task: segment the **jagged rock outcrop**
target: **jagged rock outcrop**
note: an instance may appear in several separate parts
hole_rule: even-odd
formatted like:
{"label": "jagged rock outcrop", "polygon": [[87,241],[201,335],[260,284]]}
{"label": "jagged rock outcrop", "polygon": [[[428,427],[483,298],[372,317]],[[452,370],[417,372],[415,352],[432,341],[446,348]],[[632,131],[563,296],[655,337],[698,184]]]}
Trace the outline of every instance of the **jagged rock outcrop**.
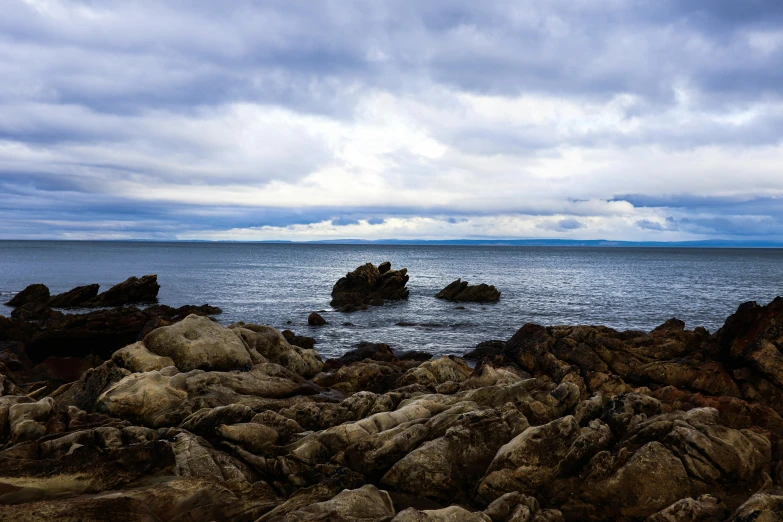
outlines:
{"label": "jagged rock outcrop", "polygon": [[132,277],[123,282],[119,283],[102,293],[98,294],[99,284],[93,284],[75,287],[71,290],[50,297],[50,289],[42,284],[36,284],[30,285],[5,304],[17,308],[31,303],[47,305],[52,308],[99,307],[112,307],[133,304],[157,302],[157,296],[160,286],[154,273],[140,278]]}
{"label": "jagged rock outcrop", "polygon": [[500,299],[501,292],[497,290],[495,286],[482,283],[477,285],[470,285],[468,282],[457,279],[448,285],[434,296],[437,298],[451,301],[464,302],[494,302]]}
{"label": "jagged rock outcrop", "polygon": [[382,304],[387,300],[394,300],[407,299],[409,292],[406,287],[409,277],[405,268],[398,270],[392,270],[389,261],[380,265],[384,270],[370,263],[361,266],[337,281],[332,290],[331,306],[341,311],[347,312],[362,309],[369,305],[377,306]]}
{"label": "jagged rock outcrop", "polygon": [[[783,506],[783,435],[777,353],[782,347],[783,299],[766,306],[743,305],[714,336],[671,319],[651,332],[619,332],[604,327],[524,325],[508,342],[488,344],[473,369],[459,357],[405,357],[383,344],[362,344],[341,358],[323,362],[316,352],[291,344],[281,332],[269,327],[239,322],[226,328],[204,317],[189,314],[170,324],[158,314],[153,327],[87,369],[73,365],[73,382],[29,388],[14,381],[27,367],[25,344],[37,331],[62,325],[65,316],[40,303],[24,304],[13,319],[0,322],[0,445],[0,520],[111,519],[123,520],[394,521],[570,522],[575,521],[721,522],[780,519]],[[65,360],[36,366],[39,378],[67,374]],[[144,311],[126,307],[131,316]]]}
{"label": "jagged rock outcrop", "polygon": [[92,300],[98,295],[99,289],[99,284],[91,284],[89,285],[76,287],[71,290],[51,297],[47,303],[50,307],[57,308],[66,308],[87,307]]}
{"label": "jagged rock outcrop", "polygon": [[157,302],[157,296],[160,286],[157,280],[157,275],[151,274],[140,277],[142,278],[131,277],[125,281],[117,284],[105,291],[99,294],[93,299],[87,302],[85,306],[103,307],[120,306],[129,304],[146,303],[152,303]]}

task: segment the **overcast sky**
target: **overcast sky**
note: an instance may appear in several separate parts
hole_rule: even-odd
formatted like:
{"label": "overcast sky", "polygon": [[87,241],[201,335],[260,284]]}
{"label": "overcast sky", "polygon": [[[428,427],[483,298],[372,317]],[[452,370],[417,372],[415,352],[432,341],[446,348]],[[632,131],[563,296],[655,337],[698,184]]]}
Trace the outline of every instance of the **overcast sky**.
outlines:
{"label": "overcast sky", "polygon": [[336,1],[112,1],[0,0],[0,238],[294,239],[377,238],[557,238],[639,240],[746,239],[783,240],[783,2],[746,0]]}

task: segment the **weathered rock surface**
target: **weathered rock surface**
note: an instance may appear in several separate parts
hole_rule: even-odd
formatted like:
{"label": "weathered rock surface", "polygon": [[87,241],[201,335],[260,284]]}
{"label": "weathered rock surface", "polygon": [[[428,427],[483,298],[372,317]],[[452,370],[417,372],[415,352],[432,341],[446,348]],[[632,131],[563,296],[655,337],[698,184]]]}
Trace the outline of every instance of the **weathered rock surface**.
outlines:
{"label": "weathered rock surface", "polygon": [[339,359],[323,362],[316,352],[294,344],[272,327],[242,323],[224,327],[204,317],[162,306],[95,312],[138,326],[148,318],[132,339],[89,364],[51,356],[36,365],[26,346],[42,332],[63,331],[63,325],[97,318],[58,313],[39,301],[18,306],[12,319],[0,318],[0,520],[99,520],[408,521],[557,522],[564,521],[741,522],[783,519],[783,365],[783,299],[764,306],[745,304],[713,335],[671,319],[650,333],[586,326],[523,326],[509,341],[480,345],[474,369],[458,357],[405,356],[380,343],[363,343]]}
{"label": "weathered rock surface", "polygon": [[451,301],[464,302],[494,302],[500,299],[501,292],[496,289],[495,286],[485,284],[471,285],[468,282],[457,279],[448,285],[434,296],[437,298]]}
{"label": "weathered rock surface", "polygon": [[384,270],[370,263],[361,266],[337,281],[333,288],[331,306],[345,312],[358,310],[370,305],[382,305],[387,300],[394,300],[407,299],[409,292],[406,287],[409,277],[405,268],[398,270],[391,270],[391,263],[385,262],[380,265]]}
{"label": "weathered rock surface", "polygon": [[178,369],[184,371],[197,369],[212,370],[229,370],[239,368],[250,368],[254,362],[263,362],[259,359],[254,361],[248,349],[238,336],[207,318],[194,315],[190,315],[174,325],[157,328],[144,338],[144,344],[148,350],[159,356],[171,358]]}

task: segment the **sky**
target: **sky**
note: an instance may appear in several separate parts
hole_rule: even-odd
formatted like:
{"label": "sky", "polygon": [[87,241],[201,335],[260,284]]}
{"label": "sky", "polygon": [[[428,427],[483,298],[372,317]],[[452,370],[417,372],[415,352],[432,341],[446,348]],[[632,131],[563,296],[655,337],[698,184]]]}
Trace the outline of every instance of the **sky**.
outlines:
{"label": "sky", "polygon": [[783,2],[776,0],[483,0],[187,1],[113,1],[0,0],[0,239],[141,239],[262,240],[532,238],[674,241],[713,239],[783,241]]}

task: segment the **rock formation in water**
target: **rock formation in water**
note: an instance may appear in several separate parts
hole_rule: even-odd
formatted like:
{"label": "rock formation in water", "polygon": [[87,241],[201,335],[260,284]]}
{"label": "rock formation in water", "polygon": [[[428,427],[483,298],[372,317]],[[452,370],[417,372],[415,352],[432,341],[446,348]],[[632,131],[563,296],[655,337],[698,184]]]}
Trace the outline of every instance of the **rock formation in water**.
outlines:
{"label": "rock formation in water", "polygon": [[157,275],[152,274],[140,277],[132,277],[113,286],[108,291],[98,294],[99,284],[93,284],[76,287],[71,290],[51,297],[49,288],[42,284],[31,284],[5,304],[17,308],[30,304],[40,304],[55,308],[88,308],[111,307],[144,303],[155,303],[160,286],[157,280]]}
{"label": "rock formation in water", "polygon": [[436,298],[452,301],[465,302],[494,302],[500,299],[501,292],[496,289],[495,286],[485,284],[471,285],[468,282],[457,279],[435,295]]}
{"label": "rock formation in water", "polygon": [[312,312],[308,317],[308,324],[311,326],[322,326],[327,324],[327,322],[321,315],[316,312]]}
{"label": "rock formation in water", "polygon": [[59,308],[68,308],[89,307],[92,300],[96,298],[98,294],[100,286],[97,284],[92,284],[88,285],[76,287],[71,290],[51,297],[47,303],[50,307]]}
{"label": "rock formation in water", "polygon": [[[0,520],[301,521],[650,521],[766,521],[783,519],[783,298],[766,305],[744,304],[715,335],[671,319],[651,332],[617,331],[605,327],[524,325],[509,341],[483,344],[474,355],[480,362],[472,369],[459,357],[425,359],[415,354],[399,354],[383,343],[364,343],[341,358],[324,362],[315,351],[295,346],[273,327],[241,323],[225,327],[197,314],[147,325],[144,334],[58,388],[27,382],[4,361],[0,368]],[[49,313],[30,302],[16,318],[0,320],[1,361],[24,358],[30,336],[46,328]],[[124,309],[130,316],[152,312]]]}
{"label": "rock formation in water", "polygon": [[337,281],[333,288],[331,305],[340,311],[349,312],[365,309],[369,305],[377,306],[383,305],[386,300],[408,299],[409,292],[406,287],[409,277],[405,268],[398,270],[391,270],[391,265],[389,261],[381,263],[378,267],[370,263],[361,266]]}
{"label": "rock formation in water", "polygon": [[31,303],[47,303],[50,297],[50,290],[45,284],[31,284],[13,297],[12,299],[5,303],[8,306],[17,308]]}

